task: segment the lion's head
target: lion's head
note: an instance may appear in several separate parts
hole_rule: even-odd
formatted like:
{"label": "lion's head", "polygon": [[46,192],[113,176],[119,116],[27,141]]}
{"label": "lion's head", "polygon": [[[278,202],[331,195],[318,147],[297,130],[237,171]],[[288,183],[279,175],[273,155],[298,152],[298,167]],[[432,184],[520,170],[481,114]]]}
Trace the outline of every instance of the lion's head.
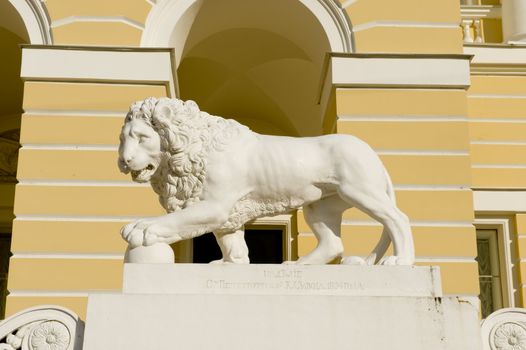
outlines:
{"label": "lion's head", "polygon": [[212,116],[200,110],[195,102],[166,98],[148,98],[131,105],[120,135],[119,157],[118,166],[123,173],[131,173],[132,179],[137,182],[150,182],[164,208],[169,212],[183,208],[199,200],[205,182],[207,154],[211,151],[220,151],[230,140],[241,132],[245,132],[249,129],[233,120]]}
{"label": "lion's head", "polygon": [[122,173],[131,173],[133,181],[140,182],[148,182],[156,172],[160,164],[162,156],[160,135],[151,127],[148,121],[138,118],[133,118],[127,121],[122,128],[120,136],[119,157],[118,165]]}

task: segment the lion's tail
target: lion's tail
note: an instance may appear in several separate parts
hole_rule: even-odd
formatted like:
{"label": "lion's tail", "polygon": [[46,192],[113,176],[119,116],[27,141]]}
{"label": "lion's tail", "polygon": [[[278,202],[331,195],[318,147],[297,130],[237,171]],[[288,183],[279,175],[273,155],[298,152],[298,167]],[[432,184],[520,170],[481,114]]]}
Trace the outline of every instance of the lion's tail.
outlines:
{"label": "lion's tail", "polygon": [[[367,265],[372,265],[377,264],[380,260],[385,254],[391,242],[390,236],[384,227],[379,241],[375,247],[370,255],[365,259]],[[388,196],[396,205],[396,198],[393,184],[391,179],[387,171],[384,166],[385,177],[387,186],[386,191]]]}

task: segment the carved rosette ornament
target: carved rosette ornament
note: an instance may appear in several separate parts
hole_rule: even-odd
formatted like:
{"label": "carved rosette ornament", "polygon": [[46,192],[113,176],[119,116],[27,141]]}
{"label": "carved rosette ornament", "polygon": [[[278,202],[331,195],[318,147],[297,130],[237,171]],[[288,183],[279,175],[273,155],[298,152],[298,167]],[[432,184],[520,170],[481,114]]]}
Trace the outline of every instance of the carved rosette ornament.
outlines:
{"label": "carved rosette ornament", "polygon": [[497,327],[495,331],[494,338],[494,343],[497,349],[508,350],[526,350],[526,330],[523,324],[521,324],[514,322],[507,322]]}
{"label": "carved rosette ornament", "polygon": [[26,310],[0,322],[0,350],[81,350],[83,334],[83,324],[74,313],[66,309],[59,307],[54,307],[45,306]]}
{"label": "carved rosette ornament", "polygon": [[56,321],[48,321],[40,324],[31,332],[30,343],[34,350],[66,350],[71,340],[69,332],[64,324]]}
{"label": "carved rosette ornament", "polygon": [[483,350],[526,350],[526,309],[511,308],[499,310],[488,316],[482,323],[481,329],[483,340]]}

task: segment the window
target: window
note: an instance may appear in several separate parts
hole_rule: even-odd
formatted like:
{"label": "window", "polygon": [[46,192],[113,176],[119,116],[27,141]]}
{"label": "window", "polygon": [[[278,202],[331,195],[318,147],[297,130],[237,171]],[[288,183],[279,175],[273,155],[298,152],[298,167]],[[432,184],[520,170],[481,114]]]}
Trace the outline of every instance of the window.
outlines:
{"label": "window", "polygon": [[513,221],[506,218],[477,218],[475,222],[477,237],[477,256],[476,260],[478,264],[481,310],[482,317],[485,318],[493,312],[501,308],[510,307],[521,304],[518,301],[520,297],[516,287],[518,279],[517,270],[518,259],[515,253],[516,250],[515,243],[510,237],[510,227]]}
{"label": "window", "polygon": [[[245,238],[249,251],[249,255],[251,263],[280,263],[284,261],[297,259],[297,233],[295,229],[296,223],[296,219],[295,214],[285,214],[272,217],[265,217],[254,220],[245,226]],[[176,253],[176,261],[181,262],[186,262],[205,263],[222,258],[220,250],[212,233],[210,233],[193,239],[190,245]],[[178,259],[177,254],[181,255],[186,250],[191,252],[186,258]]]}
{"label": "window", "polygon": [[[283,262],[283,230],[270,228],[259,227],[256,229],[245,228],[245,240],[249,249],[249,257],[251,263],[260,264],[269,263],[278,264]],[[214,260],[221,259],[222,255],[213,233],[209,233],[193,239],[193,263],[208,263]]]}
{"label": "window", "polygon": [[480,296],[482,317],[484,318],[496,310],[503,307],[502,290],[502,282],[499,259],[497,234],[496,230],[487,229],[489,230],[477,230],[477,257],[479,276]]}

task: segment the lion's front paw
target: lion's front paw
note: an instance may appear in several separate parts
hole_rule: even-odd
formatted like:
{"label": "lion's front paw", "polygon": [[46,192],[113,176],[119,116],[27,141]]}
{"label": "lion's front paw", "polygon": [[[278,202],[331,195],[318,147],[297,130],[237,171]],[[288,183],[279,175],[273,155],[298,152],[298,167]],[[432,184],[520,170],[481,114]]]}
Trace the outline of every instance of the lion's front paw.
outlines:
{"label": "lion's front paw", "polygon": [[132,248],[142,246],[144,241],[144,235],[142,230],[138,229],[134,229],[125,236],[123,235],[124,238],[128,243],[131,249]]}
{"label": "lion's front paw", "polygon": [[164,242],[164,241],[157,233],[156,226],[157,225],[153,224],[144,229],[144,232],[143,245],[148,246],[149,246],[153,245],[157,243]]}
{"label": "lion's front paw", "polygon": [[162,241],[156,233],[155,228],[155,224],[148,220],[143,219],[128,224],[124,226],[121,230],[121,234],[124,240],[128,242],[131,248],[137,247],[142,245],[146,246],[150,246],[157,243]]}

